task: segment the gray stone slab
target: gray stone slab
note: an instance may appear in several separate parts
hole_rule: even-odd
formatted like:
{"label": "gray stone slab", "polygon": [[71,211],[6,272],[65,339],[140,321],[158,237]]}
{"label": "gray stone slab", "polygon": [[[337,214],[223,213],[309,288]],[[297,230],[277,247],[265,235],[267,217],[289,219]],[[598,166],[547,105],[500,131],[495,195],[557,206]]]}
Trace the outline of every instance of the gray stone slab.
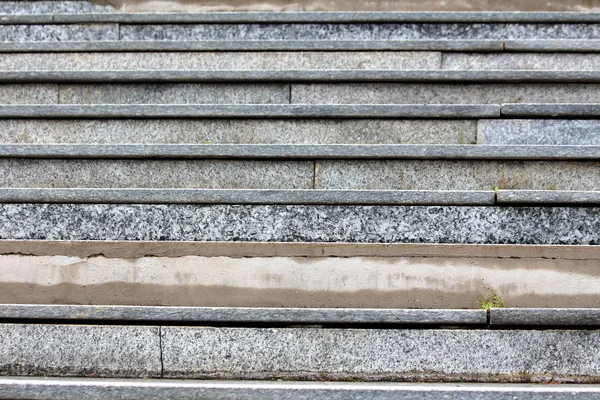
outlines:
{"label": "gray stone slab", "polygon": [[0,25],[0,41],[5,42],[36,42],[81,41],[85,42],[90,41],[111,41],[118,40],[119,32],[119,27],[115,24],[89,24],[79,25],[75,24],[63,25]]}
{"label": "gray stone slab", "polygon": [[279,85],[209,84],[151,84],[69,85],[59,85],[59,104],[66,104],[289,104],[289,85]]}
{"label": "gray stone slab", "polygon": [[241,144],[245,143],[254,144],[391,144],[399,143],[410,144],[472,144],[476,142],[477,120],[383,120],[371,119],[337,120],[315,119],[280,120],[251,119],[239,120],[217,120],[213,119],[199,120],[182,119],[148,120],[46,120],[0,119],[0,143],[136,143]]}
{"label": "gray stone slab", "polygon": [[361,161],[324,160],[316,162],[315,189],[338,189],[397,190],[487,190],[491,189],[568,190],[582,191],[600,190],[600,162],[507,161],[397,160],[385,161],[381,160]]}
{"label": "gray stone slab", "polygon": [[161,332],[163,353],[164,377],[178,378],[265,379],[273,378],[302,379],[336,379],[447,381],[480,381],[547,382],[553,380],[572,382],[596,382],[600,373],[597,354],[600,350],[600,331],[450,330],[397,330],[307,329],[181,328],[163,327]]}
{"label": "gray stone slab", "polygon": [[600,160],[600,146],[513,145],[509,146],[496,145],[484,146],[462,145],[405,145],[401,144],[387,145],[369,144],[361,145],[353,144],[349,145],[337,144],[329,145],[257,144],[102,144],[0,144],[0,158],[62,158],[85,159],[259,159],[409,159],[432,160],[442,159],[459,160]]}
{"label": "gray stone slab", "polygon": [[0,377],[0,399],[32,399],[59,398],[63,400],[79,400],[83,398],[94,400],[116,399],[143,400],[150,398],[175,398],[182,399],[213,398],[232,400],[280,399],[293,394],[294,399],[304,400],[327,399],[339,400],[343,399],[358,400],[395,400],[399,399],[422,400],[436,400],[440,398],[458,398],[466,400],[513,400],[517,398],[525,398],[535,400],[571,400],[575,398],[583,400],[595,400],[600,393],[598,385],[588,385],[490,384],[409,383],[367,382],[304,382],[177,380],[129,380],[70,378],[36,378]]}
{"label": "gray stone slab", "polygon": [[450,37],[454,40],[492,40],[517,39],[521,40],[592,39],[600,39],[600,24],[594,23],[500,23],[496,24],[484,23],[471,24],[465,23],[345,23],[293,23],[231,24],[208,23],[198,24],[130,24],[122,23],[120,27],[120,40],[131,41],[158,40],[174,41],[223,40],[392,40],[446,40]]}
{"label": "gray stone slab", "polygon": [[4,84],[0,85],[0,104],[57,104],[58,100],[58,88],[56,84],[17,84]]}
{"label": "gray stone slab", "polygon": [[600,41],[596,38],[589,38],[586,40],[578,40],[573,38],[565,40],[560,39],[552,40],[537,39],[527,40],[508,40],[504,41],[504,50],[509,51],[543,52],[572,52],[576,53],[581,52],[596,52],[600,50]]}
{"label": "gray stone slab", "polygon": [[26,188],[187,188],[244,189],[313,189],[313,161],[288,161],[282,162],[270,161],[198,160],[70,160],[0,159],[0,187]]}
{"label": "gray stone slab", "polygon": [[27,52],[92,52],[171,51],[337,51],[504,51],[504,42],[500,40],[450,40],[295,40],[232,40],[170,41],[164,40],[128,41],[124,40],[114,41],[105,40],[99,41],[38,42],[0,42],[0,53]]}
{"label": "gray stone slab", "polygon": [[213,205],[209,206],[179,205],[0,204],[0,239],[71,240],[173,241],[272,242],[337,242],[360,243],[440,243],[600,245],[600,208],[585,207],[506,207],[414,206],[319,206]]}
{"label": "gray stone slab", "polygon": [[585,205],[600,205],[600,191],[550,191],[544,190],[540,191],[518,190],[520,191],[506,190],[499,190],[497,194],[497,202],[501,204],[562,204]]}
{"label": "gray stone slab", "polygon": [[[8,105],[0,105],[0,118],[187,118],[218,118],[222,119],[243,118],[352,118],[488,118],[500,117],[500,105],[440,105],[436,104],[414,105],[276,105],[233,105],[229,104],[217,105],[212,104],[190,105],[120,105],[55,105],[51,106],[33,105],[12,106]],[[457,136],[461,135],[459,130]]]}
{"label": "gray stone slab", "polygon": [[292,84],[292,103],[299,104],[482,104],[525,103],[600,103],[600,84],[516,83],[469,84],[427,83],[423,84],[413,83],[345,83],[343,84]]}
{"label": "gray stone slab", "polygon": [[318,190],[313,189],[305,190],[298,189],[284,190],[229,190],[151,189],[38,189],[18,189],[0,188],[0,202],[19,203],[67,203],[142,204],[293,204],[304,205],[308,204],[387,205],[495,205],[495,195],[493,191],[378,191]]}
{"label": "gray stone slab", "polygon": [[477,142],[481,144],[500,145],[522,145],[526,144],[539,145],[600,145],[600,120],[562,120],[540,119],[521,120],[517,119],[504,119],[500,120],[478,120]]}
{"label": "gray stone slab", "polygon": [[168,307],[57,305],[19,305],[5,304],[0,306],[0,319],[19,319],[96,320],[125,321],[211,322],[250,323],[320,323],[328,324],[347,323],[423,324],[443,325],[485,325],[487,321],[487,310],[419,309],[344,309],[322,308],[243,308],[209,307]]}
{"label": "gray stone slab", "polygon": [[0,324],[0,375],[36,376],[87,376],[132,378],[161,377],[161,361],[159,331],[159,327],[62,325]]}
{"label": "gray stone slab", "polygon": [[600,309],[596,308],[567,308],[563,309],[559,308],[503,308],[490,310],[490,325],[523,326],[568,326],[572,327],[579,326],[600,326]]}
{"label": "gray stone slab", "polygon": [[600,104],[566,104],[506,104],[502,105],[501,110],[503,116],[516,117],[550,117],[554,118],[561,117],[578,117],[591,118],[600,116]]}
{"label": "gray stone slab", "polygon": [[103,13],[115,11],[114,6],[97,4],[87,0],[83,1],[58,1],[54,0],[28,1],[19,0],[21,1],[4,1],[0,2],[0,13],[12,15],[23,14],[42,14],[65,13]]}
{"label": "gray stone slab", "polygon": [[[40,75],[24,73],[24,71],[40,70],[39,74],[49,79],[67,79],[90,80],[95,76],[113,80],[124,72],[102,73],[100,71],[130,71],[124,75],[141,79],[153,79],[168,80],[170,75],[177,79],[190,79],[195,76],[211,76],[222,79],[227,75],[268,78],[269,74],[279,70],[275,75],[288,78],[294,76],[287,70],[314,70],[311,75],[319,75],[328,70],[434,70],[439,69],[441,62],[441,52],[388,52],[384,51],[368,52],[355,51],[351,52],[301,52],[186,52],[86,53],[49,53],[41,57],[37,54],[29,53],[8,53],[0,55],[0,64],[1,76],[16,78],[21,77],[31,79]],[[219,72],[237,70],[235,74]],[[10,75],[4,71],[16,71]],[[81,71],[75,74],[68,71]],[[169,71],[162,74],[156,71]],[[269,73],[262,72],[269,69]]]}
{"label": "gray stone slab", "polygon": [[551,71],[572,71],[568,74],[585,76],[584,71],[597,71],[600,67],[600,54],[590,53],[507,53],[450,53],[444,54],[442,68],[447,71],[454,70],[470,71],[475,74],[482,73],[482,70],[492,70],[488,73],[497,73],[504,69],[506,74],[512,74],[520,70],[527,73],[538,71],[542,75],[552,76]]}

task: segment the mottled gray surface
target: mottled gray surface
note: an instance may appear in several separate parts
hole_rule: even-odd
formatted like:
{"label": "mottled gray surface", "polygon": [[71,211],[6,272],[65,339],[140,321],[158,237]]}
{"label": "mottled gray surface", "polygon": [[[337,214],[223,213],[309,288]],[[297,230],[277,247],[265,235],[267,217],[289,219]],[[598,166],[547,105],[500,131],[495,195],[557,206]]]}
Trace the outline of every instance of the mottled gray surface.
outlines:
{"label": "mottled gray surface", "polygon": [[498,308],[490,309],[490,324],[495,325],[514,325],[541,326],[600,326],[600,309],[580,308],[579,309],[571,308],[564,309],[558,308]]}
{"label": "mottled gray surface", "polygon": [[487,310],[417,309],[344,309],[322,308],[258,308],[180,307],[91,306],[73,305],[6,305],[0,305],[0,318],[13,319],[51,319],[132,321],[239,322],[261,323],[265,322],[304,323],[369,323],[404,324],[426,324],[445,325],[450,324],[483,325],[487,323]]}
{"label": "mottled gray surface", "polygon": [[595,400],[600,394],[599,385],[550,385],[528,384],[486,384],[410,383],[289,382],[254,381],[166,380],[132,380],[65,378],[0,378],[0,398],[7,399],[43,398],[43,396],[64,400],[104,400],[108,398],[116,400],[145,400],[150,398],[181,399],[189,400],[203,398],[226,400],[270,400],[286,398],[290,395],[299,400],[315,400],[319,399],[336,400],[437,400],[441,398],[454,398],[468,400],[513,400],[519,398],[525,398],[533,400]]}
{"label": "mottled gray surface", "polygon": [[567,117],[587,117],[591,118],[600,116],[600,101],[595,104],[522,104],[506,104],[501,107],[501,113],[506,116],[513,117]]}
{"label": "mottled gray surface", "polygon": [[176,53],[152,52],[150,53],[50,53],[41,57],[36,54],[0,54],[0,70],[6,71],[15,70],[21,71],[26,70],[80,70],[84,71],[121,70],[231,70],[332,69],[426,69],[439,69],[441,61],[441,54],[437,52],[202,52],[180,52]]}
{"label": "mottled gray surface", "polygon": [[70,41],[105,41],[118,40],[119,27],[115,24],[88,24],[84,25],[0,25],[0,41],[5,42],[20,42],[41,41],[45,42]]}
{"label": "mottled gray surface", "polygon": [[547,54],[542,53],[444,53],[442,68],[450,70],[549,70],[596,71],[600,69],[600,54],[570,53],[551,53]]}
{"label": "mottled gray surface", "polygon": [[289,189],[295,188],[308,189],[313,188],[313,163],[309,161],[294,162],[212,160],[71,160],[49,159],[0,159],[0,187],[59,188],[90,187],[109,188],[212,188],[231,189],[235,188],[262,189],[272,188]]}
{"label": "mottled gray surface", "polygon": [[289,144],[369,144],[392,144],[396,143],[415,144],[431,143],[450,144],[473,144],[476,140],[477,121],[471,120],[324,120],[302,119],[290,121],[286,120],[109,120],[30,120],[0,119],[0,143],[196,143],[203,144],[210,143]]}
{"label": "mottled gray surface", "polygon": [[437,40],[450,38],[459,40],[492,39],[593,39],[600,38],[600,24],[510,24],[506,23],[488,24],[442,23],[438,24],[416,23],[343,24],[187,24],[135,25],[121,24],[120,29],[120,40],[287,40]]}
{"label": "mottled gray surface", "polygon": [[522,382],[560,380],[575,382],[596,380],[600,374],[600,366],[597,355],[600,350],[600,331],[552,331],[428,330],[283,329],[205,328],[180,328],[162,327],[163,364],[165,377],[190,378],[217,378],[234,379],[247,378],[264,379],[274,377],[336,379],[342,378],[431,380],[442,381],[509,381]]}
{"label": "mottled gray surface", "polygon": [[522,145],[526,144],[539,145],[600,145],[600,120],[563,120],[533,119],[529,120],[507,119],[500,120],[478,120],[477,142],[481,144],[502,145]]}
{"label": "mottled gray surface", "polygon": [[569,190],[600,190],[600,162],[506,161],[462,161],[428,160],[360,161],[324,160],[317,163],[315,187],[319,189],[367,189],[371,190],[384,189],[419,190],[425,189],[446,190],[488,190],[493,188],[506,189]]}
{"label": "mottled gray surface", "polygon": [[542,52],[570,52],[574,53],[581,52],[597,52],[600,48],[600,40],[591,38],[586,40],[566,39],[568,40],[546,40],[542,39],[522,40],[508,40],[504,41],[504,50],[509,51]]}
{"label": "mottled gray surface", "polygon": [[0,87],[0,104],[57,104],[58,100],[58,89],[56,84],[2,84]]}
{"label": "mottled gray surface", "polygon": [[371,191],[303,190],[299,189],[287,190],[227,190],[153,189],[55,189],[20,189],[0,188],[0,202],[23,203],[73,203],[148,204],[290,204],[305,205],[309,204],[388,205],[495,205],[495,194],[492,190],[484,191]]}
{"label": "mottled gray surface", "polygon": [[586,205],[600,205],[600,191],[522,191],[500,190],[497,194],[497,202],[501,204],[511,203],[522,204],[563,204]]}
{"label": "mottled gray surface", "polygon": [[24,105],[20,106],[0,105],[0,118],[214,118],[269,118],[273,119],[284,118],[337,118],[489,118],[500,117],[500,105],[441,105],[437,104],[419,105],[412,104],[392,105],[296,105],[244,104],[223,104],[175,105],[120,104],[116,105]]}
{"label": "mottled gray surface", "polygon": [[274,84],[249,85],[239,84],[124,84],[102,85],[59,85],[59,104],[66,104],[289,104],[289,86],[282,84],[278,85]]}
{"label": "mottled gray surface", "polygon": [[99,5],[87,0],[83,1],[71,0],[73,1],[65,0],[60,1],[52,0],[33,1],[4,1],[0,2],[0,13],[5,14],[35,14],[58,13],[102,13],[114,11],[114,8],[108,5]]}
{"label": "mottled gray surface", "polygon": [[365,84],[357,83],[355,84],[292,84],[292,103],[301,104],[487,104],[522,103],[600,103],[600,84],[533,84],[529,83],[515,84],[415,84],[373,83]]}
{"label": "mottled gray surface", "polygon": [[0,324],[0,375],[43,376],[85,376],[134,378],[151,377],[159,377],[161,373],[161,365],[158,327],[112,326]]}
{"label": "mottled gray surface", "polygon": [[83,205],[61,204],[1,204],[0,209],[0,239],[83,240],[220,241],[309,242],[420,243],[561,244],[600,245],[600,208],[547,207],[481,207],[421,206],[263,206],[221,205],[203,206],[181,205]]}

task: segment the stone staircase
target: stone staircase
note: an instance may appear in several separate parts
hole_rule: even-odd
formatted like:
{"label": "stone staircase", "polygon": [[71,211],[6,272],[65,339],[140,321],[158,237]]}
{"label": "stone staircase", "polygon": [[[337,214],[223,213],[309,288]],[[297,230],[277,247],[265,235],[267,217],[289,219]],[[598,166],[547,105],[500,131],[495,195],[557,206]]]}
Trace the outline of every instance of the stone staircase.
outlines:
{"label": "stone staircase", "polygon": [[145,399],[149,398],[274,399],[392,399],[482,398],[591,399],[600,396],[600,108],[600,14],[564,12],[477,12],[129,13],[86,1],[8,1],[0,3],[0,371],[0,399]]}

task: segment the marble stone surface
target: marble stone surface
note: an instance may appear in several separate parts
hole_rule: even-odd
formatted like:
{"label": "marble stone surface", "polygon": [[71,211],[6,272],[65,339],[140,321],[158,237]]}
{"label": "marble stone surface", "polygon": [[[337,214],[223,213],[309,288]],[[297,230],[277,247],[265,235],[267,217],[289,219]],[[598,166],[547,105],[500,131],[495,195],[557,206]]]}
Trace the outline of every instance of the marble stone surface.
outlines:
{"label": "marble stone surface", "polygon": [[0,375],[39,376],[121,377],[126,378],[160,377],[161,371],[159,327],[129,326],[50,325],[16,324],[0,324]]}
{"label": "marble stone surface", "polygon": [[391,243],[435,243],[600,245],[600,208],[548,207],[471,207],[449,206],[272,206],[212,205],[208,206],[178,205],[0,204],[0,239],[83,240],[216,241],[314,242]]}
{"label": "marble stone surface", "polygon": [[0,70],[26,70],[30,71],[37,70],[166,70],[277,70],[286,69],[291,70],[314,69],[387,69],[404,70],[439,69],[441,62],[441,53],[437,52],[183,52],[87,53],[49,53],[40,58],[38,54],[16,53],[0,53]]}
{"label": "marble stone surface", "polygon": [[375,120],[371,119],[347,120],[326,120],[310,119],[288,120],[262,120],[258,119],[240,120],[216,120],[212,119],[188,120],[124,120],[120,119],[104,120],[42,120],[0,119],[0,143],[142,143],[253,144],[472,144],[476,142],[477,120]]}
{"label": "marble stone surface", "polygon": [[175,188],[266,189],[270,188],[285,189],[311,189],[313,185],[313,161],[287,161],[283,162],[267,161],[203,160],[90,160],[32,159],[0,159],[0,187],[46,187],[65,188],[69,187],[122,188]]}
{"label": "marble stone surface", "polygon": [[361,161],[323,160],[317,162],[315,177],[315,189],[367,189],[371,190],[384,189],[422,190],[426,189],[447,190],[487,190],[495,188],[504,189],[563,190],[600,190],[600,162],[550,161],[487,161],[419,160]]}
{"label": "marble stone surface", "polygon": [[562,120],[540,119],[522,120],[516,119],[488,120],[478,120],[477,144],[505,145],[520,145],[524,144],[541,145],[600,145],[600,120]]}
{"label": "marble stone surface", "polygon": [[164,373],[166,377],[179,378],[267,379],[272,378],[307,379],[397,379],[434,381],[478,381],[547,382],[553,380],[572,382],[595,381],[600,375],[600,364],[596,355],[600,350],[600,331],[444,330],[407,330],[299,329],[197,328],[163,327],[162,334]]}
{"label": "marble stone surface", "polygon": [[442,68],[452,70],[558,70],[597,71],[600,67],[600,54],[588,53],[444,53]]}
{"label": "marble stone surface", "polygon": [[75,41],[107,41],[118,40],[119,32],[119,27],[115,24],[75,24],[71,25],[0,25],[0,42],[29,42],[33,41],[42,42]]}
{"label": "marble stone surface", "polygon": [[289,85],[283,84],[150,84],[82,84],[74,85],[65,84],[59,86],[59,104],[66,104],[289,104]]}
{"label": "marble stone surface", "polygon": [[282,24],[187,24],[183,25],[167,24],[154,25],[150,24],[122,24],[120,28],[120,40],[138,40],[435,40],[451,38],[455,40],[494,39],[591,39],[600,38],[600,24],[512,24],[508,23],[488,24],[443,23],[437,24],[415,23],[341,24]]}
{"label": "marble stone surface", "polygon": [[41,1],[4,1],[0,2],[0,13],[5,14],[35,14],[58,13],[102,13],[114,11],[114,6],[95,4],[88,0],[54,1],[43,0]]}
{"label": "marble stone surface", "polygon": [[58,85],[54,84],[30,84],[25,83],[21,84],[0,84],[0,104],[57,104],[58,98]]}
{"label": "marble stone surface", "polygon": [[299,104],[494,104],[517,103],[600,103],[600,84],[539,84],[531,83],[509,84],[446,84],[432,83],[428,84],[360,83],[352,84],[292,84],[292,103]]}

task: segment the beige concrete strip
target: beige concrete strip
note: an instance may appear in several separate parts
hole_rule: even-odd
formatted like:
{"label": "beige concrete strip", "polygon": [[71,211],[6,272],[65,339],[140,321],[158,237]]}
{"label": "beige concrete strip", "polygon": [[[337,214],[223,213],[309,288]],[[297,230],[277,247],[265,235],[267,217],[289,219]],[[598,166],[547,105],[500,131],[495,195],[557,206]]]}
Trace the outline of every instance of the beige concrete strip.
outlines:
{"label": "beige concrete strip", "polygon": [[150,256],[163,257],[177,257],[193,255],[212,257],[226,256],[231,257],[457,257],[480,258],[538,258],[584,260],[600,260],[600,246],[512,245],[446,244],[367,244],[345,243],[301,243],[257,242],[219,242],[117,241],[56,241],[34,240],[0,240],[0,254],[48,256],[59,255],[63,256],[86,257],[99,255],[109,258],[134,258]]}

